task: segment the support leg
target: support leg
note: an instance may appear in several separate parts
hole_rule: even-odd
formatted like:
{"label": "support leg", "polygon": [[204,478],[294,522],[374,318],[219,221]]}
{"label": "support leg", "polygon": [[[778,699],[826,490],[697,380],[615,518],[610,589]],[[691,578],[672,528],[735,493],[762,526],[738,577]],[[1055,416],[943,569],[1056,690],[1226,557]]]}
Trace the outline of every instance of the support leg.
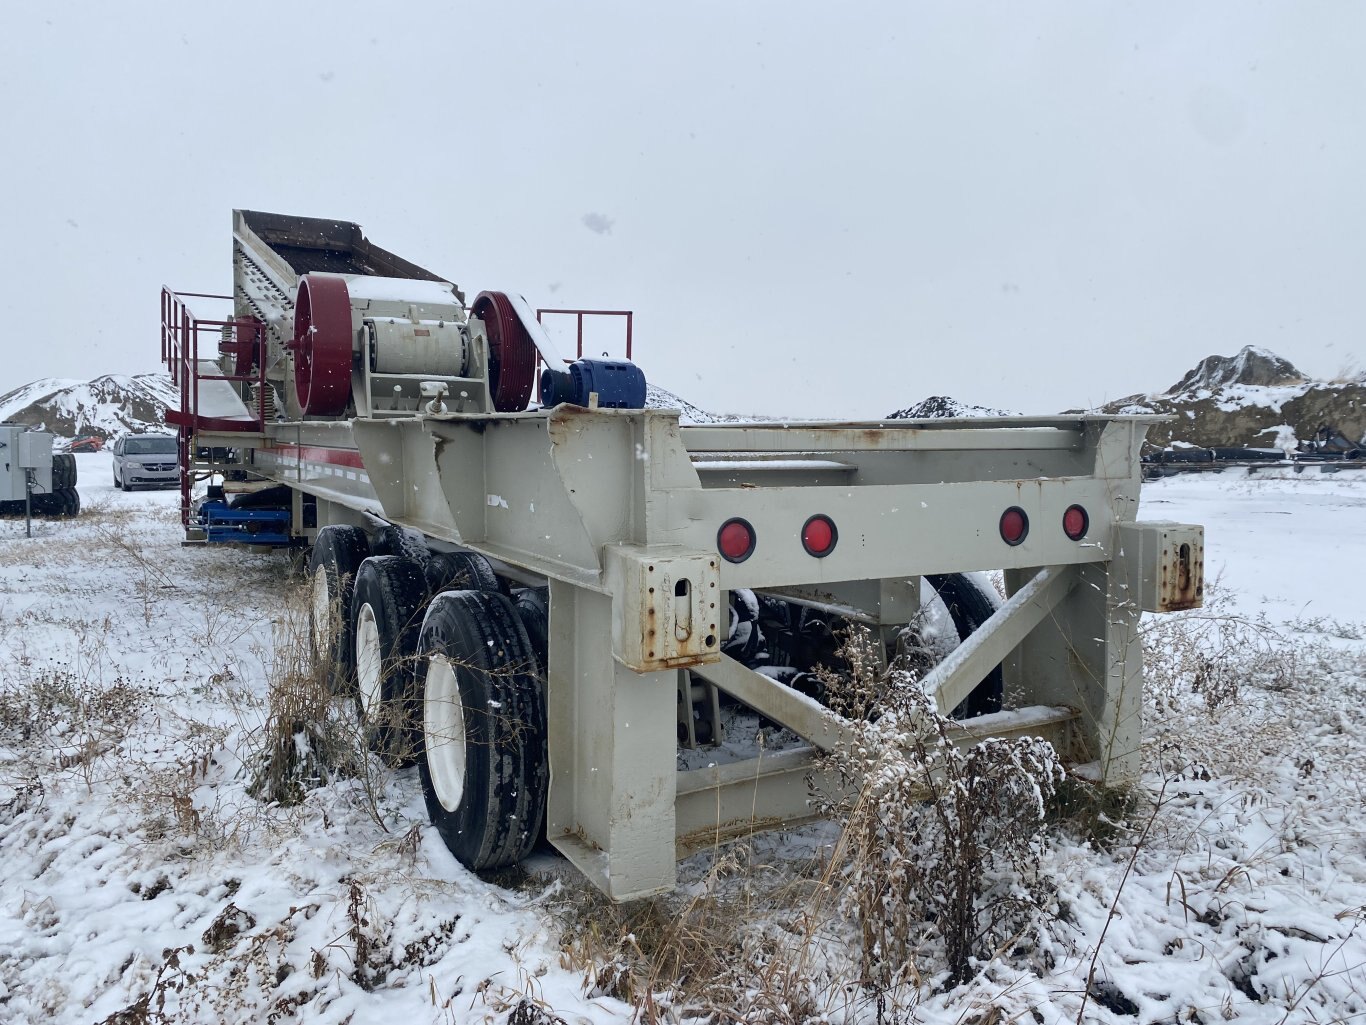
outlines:
{"label": "support leg", "polygon": [[605,638],[611,638],[612,598],[552,579],[550,586],[548,678],[548,742],[551,778],[547,815],[547,836],[558,849],[615,901],[671,890],[675,884],[675,831],[677,674],[675,670],[638,674],[617,663]]}
{"label": "support leg", "polygon": [[[1112,786],[1136,782],[1140,769],[1142,661],[1138,630],[1140,612],[1117,564],[1095,563],[1079,567],[1079,582],[1005,662],[1006,699],[1022,705],[1067,705],[1081,710],[1077,736],[1083,750],[1071,753],[1074,759],[1095,763],[1101,781]],[[1007,591],[1013,595],[1032,577],[1034,570],[1014,570],[1006,572]]]}

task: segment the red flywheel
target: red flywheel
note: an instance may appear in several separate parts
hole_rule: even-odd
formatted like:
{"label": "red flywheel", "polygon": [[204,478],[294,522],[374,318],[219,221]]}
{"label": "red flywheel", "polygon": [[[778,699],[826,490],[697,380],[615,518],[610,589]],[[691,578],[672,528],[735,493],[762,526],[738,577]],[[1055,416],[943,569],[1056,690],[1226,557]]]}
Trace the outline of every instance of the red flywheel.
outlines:
{"label": "red flywheel", "polygon": [[345,412],[351,391],[352,339],[351,305],[345,280],[341,275],[313,272],[300,277],[296,299],[293,343],[296,391],[304,414],[316,416],[338,416]]}
{"label": "red flywheel", "polygon": [[530,336],[504,292],[484,291],[477,296],[471,308],[471,315],[484,321],[490,352],[490,385],[495,411],[512,412],[525,410],[533,388],[538,353]]}

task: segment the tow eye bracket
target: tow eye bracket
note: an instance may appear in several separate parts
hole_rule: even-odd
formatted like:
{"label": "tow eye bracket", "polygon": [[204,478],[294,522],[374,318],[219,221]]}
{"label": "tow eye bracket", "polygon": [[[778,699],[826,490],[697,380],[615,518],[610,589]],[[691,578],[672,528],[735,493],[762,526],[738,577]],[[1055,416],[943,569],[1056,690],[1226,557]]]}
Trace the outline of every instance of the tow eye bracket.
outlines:
{"label": "tow eye bracket", "polygon": [[1163,521],[1121,523],[1117,528],[1117,548],[1131,595],[1143,611],[1168,612],[1200,608],[1203,604],[1204,531],[1202,526]]}
{"label": "tow eye bracket", "polygon": [[719,556],[713,553],[691,551],[678,546],[644,546],[613,544],[605,546],[605,566],[608,585],[614,597],[613,656],[633,671],[644,673],[719,661],[721,656]]}

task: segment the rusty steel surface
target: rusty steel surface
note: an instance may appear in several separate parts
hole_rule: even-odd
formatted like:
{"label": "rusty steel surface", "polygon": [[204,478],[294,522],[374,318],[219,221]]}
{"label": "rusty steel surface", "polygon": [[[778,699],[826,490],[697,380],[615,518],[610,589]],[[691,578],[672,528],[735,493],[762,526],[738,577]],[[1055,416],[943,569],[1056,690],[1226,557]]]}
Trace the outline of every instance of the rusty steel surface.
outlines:
{"label": "rusty steel surface", "polygon": [[536,308],[535,313],[538,322],[543,321],[545,315],[557,315],[574,316],[576,320],[576,358],[582,358],[584,354],[584,317],[597,317],[624,318],[625,326],[625,359],[632,360],[633,330],[633,311],[625,310],[546,308]]}
{"label": "rusty steel surface", "polygon": [[1203,542],[1188,536],[1173,539],[1163,546],[1161,559],[1158,566],[1157,593],[1157,612],[1167,612],[1187,610],[1201,607],[1203,603]]}
{"label": "rusty steel surface", "polygon": [[719,558],[714,553],[640,549],[630,546],[613,545],[606,548],[606,575],[608,586],[618,601],[619,613],[613,627],[613,652],[619,660],[635,672],[645,673],[680,667],[694,667],[721,660],[722,595],[719,585]]}

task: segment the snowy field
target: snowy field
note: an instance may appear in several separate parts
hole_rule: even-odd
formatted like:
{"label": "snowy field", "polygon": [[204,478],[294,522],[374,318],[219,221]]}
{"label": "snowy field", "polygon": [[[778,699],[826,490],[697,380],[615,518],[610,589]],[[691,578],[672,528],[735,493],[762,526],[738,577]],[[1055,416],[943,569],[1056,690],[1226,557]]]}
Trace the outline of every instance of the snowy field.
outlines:
{"label": "snowy field", "polygon": [[[590,908],[576,880],[545,854],[530,875],[485,882],[461,868],[427,824],[416,774],[371,766],[333,779],[292,805],[263,803],[247,793],[271,733],[269,691],[298,651],[297,589],[284,554],[181,548],[176,492],[123,494],[112,487],[108,454],[78,455],[82,516],[67,522],[0,521],[0,1023],[202,1022],[610,1022],[637,1014],[584,945],[565,941],[565,907]],[[931,941],[913,972],[922,985],[899,993],[881,1020],[944,1022],[1321,1022],[1366,1019],[1366,586],[1366,475],[1241,472],[1167,479],[1145,486],[1141,516],[1206,524],[1210,608],[1149,623],[1156,663],[1146,709],[1146,782],[1132,812],[1094,843],[1065,821],[1050,832],[1042,866],[1050,891],[1044,940],[992,960],[975,980],[945,992]],[[756,975],[712,1021],[879,1021],[878,1003],[853,986],[814,996],[808,1008],[757,999],[770,975]],[[833,829],[818,825],[792,837],[755,841],[738,886],[755,886],[825,848]],[[683,865],[684,895],[694,899],[717,879],[708,853]],[[818,959],[856,976],[856,946],[836,931]],[[797,914],[754,911],[777,950]],[[625,947],[608,935],[597,950]]]}

